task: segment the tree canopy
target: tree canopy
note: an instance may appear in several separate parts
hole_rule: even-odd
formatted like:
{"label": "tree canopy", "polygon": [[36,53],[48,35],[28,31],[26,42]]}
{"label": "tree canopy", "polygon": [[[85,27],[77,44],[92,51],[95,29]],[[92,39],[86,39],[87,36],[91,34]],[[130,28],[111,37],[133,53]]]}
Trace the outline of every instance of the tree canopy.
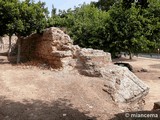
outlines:
{"label": "tree canopy", "polygon": [[0,27],[4,29],[2,31],[1,29],[1,34],[17,34],[21,36],[26,36],[34,32],[39,32],[45,28],[47,23],[46,24],[46,19],[48,12],[47,8],[45,8],[45,4],[44,2],[40,2],[36,3],[34,1],[30,0],[21,1],[17,0],[0,0],[0,15],[1,19],[0,22]]}
{"label": "tree canopy", "polygon": [[120,51],[128,52],[131,56],[131,53],[139,52],[143,51],[148,50],[148,45],[152,45],[152,41],[151,41],[148,39],[147,39],[145,26],[144,26],[142,21],[147,20],[145,19],[149,20],[140,14],[141,10],[140,8],[136,8],[135,4],[133,4],[130,9],[128,9],[124,10],[122,6],[123,5],[119,5],[109,11],[110,12],[109,27],[109,38],[111,42],[110,45],[111,51],[112,53]]}

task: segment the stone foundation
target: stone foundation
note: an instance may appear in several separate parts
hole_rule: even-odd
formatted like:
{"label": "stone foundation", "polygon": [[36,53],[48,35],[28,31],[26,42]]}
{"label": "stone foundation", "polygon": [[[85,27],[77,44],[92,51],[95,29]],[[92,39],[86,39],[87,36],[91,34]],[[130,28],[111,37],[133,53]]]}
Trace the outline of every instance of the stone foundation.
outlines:
{"label": "stone foundation", "polygon": [[95,77],[100,77],[101,75],[100,69],[108,66],[112,62],[110,53],[107,53],[101,50],[96,50],[83,48],[83,50],[82,48],[79,52],[78,50],[78,64],[80,73],[88,76]]}

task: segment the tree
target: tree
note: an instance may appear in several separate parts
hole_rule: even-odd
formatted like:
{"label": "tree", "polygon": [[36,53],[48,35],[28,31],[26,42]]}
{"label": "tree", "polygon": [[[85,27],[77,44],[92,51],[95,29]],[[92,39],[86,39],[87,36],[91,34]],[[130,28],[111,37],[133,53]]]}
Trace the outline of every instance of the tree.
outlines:
{"label": "tree", "polygon": [[[158,0],[150,0],[149,3],[148,7],[147,9],[143,9],[142,12],[143,16],[147,19],[144,21],[142,21],[144,25],[146,31],[144,32],[148,33],[146,35],[147,39],[151,40],[149,41],[154,41],[155,44],[154,45],[151,49],[156,49],[160,48],[160,13],[159,15],[160,11],[160,1]],[[146,32],[147,31],[149,32]]]}
{"label": "tree", "polygon": [[10,36],[11,36],[15,33],[18,37],[18,48],[17,63],[21,62],[20,61],[20,53],[21,37],[24,37],[30,35],[30,34],[35,32],[40,33],[46,27],[47,23],[46,23],[48,15],[48,11],[46,7],[45,9],[45,4],[44,2],[40,2],[36,3],[32,0],[26,0],[21,2],[18,0],[0,0],[0,15],[2,19],[0,21],[0,26],[5,29],[3,29],[2,34],[7,34]]}
{"label": "tree", "polygon": [[[130,59],[132,59],[131,53],[146,51],[152,48],[156,45],[155,38],[156,35],[157,37],[157,41],[159,38],[159,17],[157,16],[156,18],[150,16],[154,16],[156,15],[151,13],[154,12],[157,13],[155,8],[151,7],[147,8],[138,7],[137,8],[136,3],[135,3],[130,6],[132,7],[127,9],[123,7],[123,4],[118,5],[109,11],[110,12],[109,31],[109,35],[111,51],[113,54],[117,52],[124,51],[128,52],[130,55]],[[152,12],[150,10],[150,9],[153,10]]]}
{"label": "tree", "polygon": [[21,62],[20,61],[20,57],[21,39],[22,35],[24,37],[36,32],[39,33],[43,32],[42,31],[47,25],[46,20],[47,22],[48,15],[48,11],[46,7],[45,9],[45,4],[44,2],[40,2],[36,3],[35,2],[30,0],[25,0],[27,1],[22,1],[19,5],[19,7],[20,15],[18,19],[19,22],[18,26],[19,26],[17,30],[15,31],[17,36],[18,36],[19,40],[18,38],[18,52],[17,63]]}
{"label": "tree", "polygon": [[[107,40],[107,34],[106,25],[108,17],[108,14],[104,11],[102,11],[91,5],[83,5],[80,7],[75,9],[74,16],[74,21],[71,25],[69,31],[70,29],[70,34],[73,39],[74,39],[74,43],[79,45],[83,47],[88,47],[98,49],[108,50],[105,48],[107,48],[104,43],[105,40]],[[68,18],[72,19],[71,14]]]}
{"label": "tree", "polygon": [[139,29],[141,29],[141,25],[137,18],[138,18],[138,16],[139,10],[134,7],[131,7],[133,8],[127,10],[123,10],[123,8],[120,4],[119,6],[115,6],[113,10],[112,8],[110,11],[109,32],[110,46],[112,54],[116,54],[114,53],[122,51],[127,51],[130,55],[130,59],[131,57],[131,52],[132,54],[133,50],[137,50],[140,49],[138,44],[141,33],[138,32],[140,32]]}
{"label": "tree", "polygon": [[9,45],[8,56],[11,49],[11,37],[14,33],[16,29],[17,22],[16,18],[17,18],[19,14],[18,5],[18,0],[0,0],[0,19],[1,17],[0,27],[4,29],[1,30],[1,35],[4,36],[2,35],[7,34],[9,37]]}

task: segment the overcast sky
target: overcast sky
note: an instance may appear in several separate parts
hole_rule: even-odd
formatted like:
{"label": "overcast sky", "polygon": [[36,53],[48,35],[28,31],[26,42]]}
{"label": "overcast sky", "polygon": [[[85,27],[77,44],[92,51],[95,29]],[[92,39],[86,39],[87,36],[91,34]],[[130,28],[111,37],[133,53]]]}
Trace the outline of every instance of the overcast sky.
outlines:
{"label": "overcast sky", "polygon": [[[70,8],[74,8],[74,6],[78,6],[79,4],[83,4],[85,2],[86,3],[90,3],[92,1],[99,1],[97,0],[41,0],[42,1],[46,2],[46,6],[48,7],[49,11],[51,11],[52,7],[53,4],[56,9],[57,7],[57,11],[58,9],[65,10],[66,10]],[[36,2],[39,1],[39,0],[35,0]]]}

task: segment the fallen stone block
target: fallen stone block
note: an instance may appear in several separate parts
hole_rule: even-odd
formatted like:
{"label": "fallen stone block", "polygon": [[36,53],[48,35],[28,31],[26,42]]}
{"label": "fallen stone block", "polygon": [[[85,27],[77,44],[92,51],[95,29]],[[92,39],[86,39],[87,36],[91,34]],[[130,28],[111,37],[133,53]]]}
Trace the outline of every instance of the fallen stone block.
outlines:
{"label": "fallen stone block", "polygon": [[127,68],[118,66],[114,65],[116,66],[110,65],[112,66],[109,66],[101,72],[105,81],[104,88],[103,90],[110,94],[110,95],[115,102],[124,102],[126,103],[140,100],[141,99],[147,95],[149,91],[149,87],[144,83],[136,76],[130,71]]}

